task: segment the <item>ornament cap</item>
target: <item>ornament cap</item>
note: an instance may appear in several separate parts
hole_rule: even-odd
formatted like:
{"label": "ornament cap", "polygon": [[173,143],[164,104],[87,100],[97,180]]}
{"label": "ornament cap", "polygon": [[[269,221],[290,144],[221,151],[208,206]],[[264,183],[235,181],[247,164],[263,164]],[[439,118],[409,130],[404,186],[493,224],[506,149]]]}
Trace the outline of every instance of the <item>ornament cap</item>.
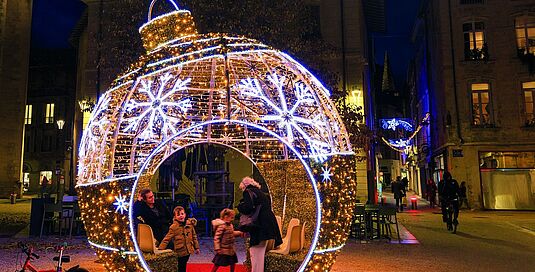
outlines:
{"label": "ornament cap", "polygon": [[175,2],[173,0],[169,0],[175,8],[175,11],[153,18],[152,17],[152,10],[154,5],[157,0],[153,0],[149,8],[148,15],[148,22],[141,26],[139,30],[143,43],[144,48],[148,51],[151,51],[161,45],[185,36],[194,35],[198,33],[192,16],[189,10],[179,9]]}

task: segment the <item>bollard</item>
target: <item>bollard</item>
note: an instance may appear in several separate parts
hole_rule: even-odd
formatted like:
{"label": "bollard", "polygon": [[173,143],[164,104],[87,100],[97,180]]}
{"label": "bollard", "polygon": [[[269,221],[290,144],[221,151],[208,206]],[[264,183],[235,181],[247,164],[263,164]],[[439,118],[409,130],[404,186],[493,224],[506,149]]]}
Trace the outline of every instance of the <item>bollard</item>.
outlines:
{"label": "bollard", "polygon": [[415,196],[413,196],[410,198],[411,202],[411,209],[416,210],[417,210],[417,197]]}
{"label": "bollard", "polygon": [[10,203],[12,204],[16,204],[16,199],[17,195],[16,193],[12,193],[11,195],[10,193]]}

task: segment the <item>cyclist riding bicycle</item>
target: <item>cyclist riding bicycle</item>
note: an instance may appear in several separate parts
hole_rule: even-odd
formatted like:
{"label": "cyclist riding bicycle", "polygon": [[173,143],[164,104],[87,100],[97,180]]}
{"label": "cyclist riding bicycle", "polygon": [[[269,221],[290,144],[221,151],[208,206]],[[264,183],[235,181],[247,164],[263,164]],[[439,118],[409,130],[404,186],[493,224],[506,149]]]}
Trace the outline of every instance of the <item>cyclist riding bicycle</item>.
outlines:
{"label": "cyclist riding bicycle", "polygon": [[441,205],[443,220],[447,225],[447,229],[456,233],[458,223],[459,205],[459,184],[452,176],[449,172],[444,172],[443,176],[443,180],[440,181],[438,185],[439,196]]}

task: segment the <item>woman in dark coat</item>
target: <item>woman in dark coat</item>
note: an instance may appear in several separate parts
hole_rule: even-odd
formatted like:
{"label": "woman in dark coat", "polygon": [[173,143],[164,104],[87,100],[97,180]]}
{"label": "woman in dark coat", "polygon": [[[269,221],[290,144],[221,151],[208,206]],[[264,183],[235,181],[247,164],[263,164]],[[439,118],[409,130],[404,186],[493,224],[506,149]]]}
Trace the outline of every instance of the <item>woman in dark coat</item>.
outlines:
{"label": "woman in dark coat", "polygon": [[399,175],[391,184],[392,193],[393,193],[396,203],[396,209],[399,211],[403,211],[402,199],[404,194],[403,186],[400,180],[400,179]]}
{"label": "woman in dark coat", "polygon": [[262,192],[260,184],[249,177],[245,177],[240,184],[240,189],[243,190],[243,197],[238,206],[239,212],[243,214],[249,214],[253,213],[258,205],[261,205],[258,217],[257,227],[246,231],[250,234],[249,250],[251,257],[251,262],[252,272],[264,272],[264,258],[268,240],[275,239],[275,248],[282,244],[282,240],[277,221],[272,209],[270,197]]}

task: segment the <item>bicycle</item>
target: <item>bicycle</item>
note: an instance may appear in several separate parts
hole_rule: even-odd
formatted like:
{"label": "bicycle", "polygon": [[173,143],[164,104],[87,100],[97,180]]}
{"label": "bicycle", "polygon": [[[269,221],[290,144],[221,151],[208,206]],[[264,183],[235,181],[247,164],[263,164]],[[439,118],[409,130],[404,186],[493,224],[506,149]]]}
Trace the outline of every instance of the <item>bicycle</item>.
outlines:
{"label": "bicycle", "polygon": [[[22,250],[22,252],[27,256],[21,269],[16,271],[20,272],[28,272],[26,271],[35,272],[64,272],[63,267],[63,263],[70,263],[70,255],[64,255],[64,250],[68,243],[64,243],[55,247],[51,247],[58,252],[58,256],[53,257],[53,261],[57,262],[55,269],[39,269],[30,262],[40,258],[40,256],[34,252],[34,248],[26,244],[19,242],[19,246]],[[80,267],[77,265],[65,271],[66,272],[89,272],[88,270]],[[48,247],[45,251],[49,249]]]}
{"label": "bicycle", "polygon": [[452,231],[453,234],[456,234],[458,224],[458,218],[459,208],[458,199],[449,200],[446,206],[446,213],[447,217],[446,222],[448,231]]}

